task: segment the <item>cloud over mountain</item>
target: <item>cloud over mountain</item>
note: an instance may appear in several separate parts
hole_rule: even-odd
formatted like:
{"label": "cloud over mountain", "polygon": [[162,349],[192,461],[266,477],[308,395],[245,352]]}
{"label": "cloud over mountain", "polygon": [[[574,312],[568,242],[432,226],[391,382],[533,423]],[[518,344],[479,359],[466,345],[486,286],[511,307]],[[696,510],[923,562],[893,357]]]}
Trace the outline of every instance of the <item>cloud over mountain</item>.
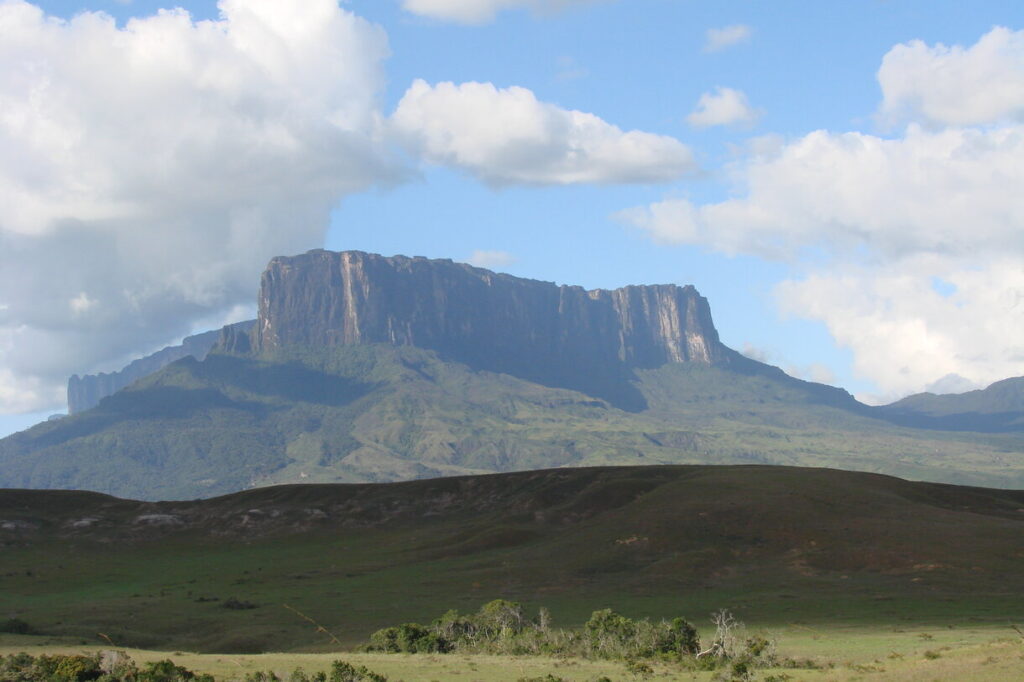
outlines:
{"label": "cloud over mountain", "polygon": [[491,185],[562,185],[582,183],[648,183],[675,180],[696,167],[690,150],[675,138],[639,131],[624,131],[592,114],[562,108],[536,99],[532,91],[521,87],[499,88],[490,83],[471,82],[459,84],[444,82],[433,85],[417,79],[405,94],[391,118],[395,131],[418,156],[431,163],[461,169]]}
{"label": "cloud over mountain", "polygon": [[[824,321],[838,344],[853,350],[856,371],[879,385],[885,399],[921,389],[949,374],[976,385],[1024,373],[1024,246],[1020,237],[1024,216],[1019,189],[1024,183],[1024,126],[1017,123],[1024,106],[1021,35],[997,27],[970,47],[927,46],[919,42],[896,46],[885,57],[878,75],[883,90],[882,115],[909,121],[900,135],[890,138],[859,132],[815,131],[760,154],[755,152],[730,169],[738,184],[735,198],[700,205],[678,197],[621,212],[618,217],[662,242],[700,245],[728,254],[750,254],[791,264],[805,272],[782,284],[776,293],[785,313]],[[953,285],[950,293],[935,290],[935,277]]]}
{"label": "cloud over mountain", "polygon": [[0,411],[40,409],[61,404],[60,386],[71,372],[112,366],[130,354],[180,338],[198,318],[216,318],[238,304],[251,302],[257,275],[271,256],[321,245],[331,209],[345,194],[398,179],[402,172],[384,148],[377,102],[388,45],[384,32],[328,0],[307,0],[300,8],[271,0],[222,0],[216,21],[195,21],[184,10],[169,10],[119,26],[105,14],[86,12],[64,22],[21,0],[6,0],[0,8],[0,206]]}
{"label": "cloud over mountain", "polygon": [[[428,162],[455,166],[493,185],[656,182],[676,178],[693,166],[689,148],[671,137],[621,130],[593,115],[542,103],[523,87],[499,90],[488,84],[414,83],[390,120],[379,102],[389,50],[386,32],[330,0],[220,0],[218,18],[199,21],[180,8],[118,23],[106,13],[84,12],[64,21],[23,0],[0,0],[0,247],[0,413],[54,409],[63,403],[63,384],[71,373],[113,369],[200,328],[209,328],[250,314],[260,271],[271,257],[322,247],[332,211],[343,198],[375,186],[390,186],[415,175],[399,141]],[[569,3],[526,3],[540,11]],[[463,3],[498,8],[509,3]]]}

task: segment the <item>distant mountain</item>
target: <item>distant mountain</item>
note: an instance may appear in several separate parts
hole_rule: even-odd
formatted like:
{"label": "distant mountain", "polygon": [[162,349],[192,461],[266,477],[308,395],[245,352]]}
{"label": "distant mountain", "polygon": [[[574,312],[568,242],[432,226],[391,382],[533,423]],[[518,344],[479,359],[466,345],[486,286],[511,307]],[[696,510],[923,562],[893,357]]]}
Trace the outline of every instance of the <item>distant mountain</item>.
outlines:
{"label": "distant mountain", "polygon": [[[190,356],[202,361],[224,332],[220,330],[214,330],[185,338],[180,345],[167,347],[148,356],[135,360],[119,371],[80,376],[76,374],[69,378],[67,390],[68,414],[74,414],[95,407],[104,398],[113,394],[140,379],[153,374],[174,361]],[[229,333],[237,332],[245,333],[256,323],[252,320],[231,325]]]}
{"label": "distant mountain", "polygon": [[841,389],[798,380],[721,345],[707,302],[694,288],[665,285],[591,291],[513,277],[443,260],[315,251],[297,257],[273,259],[262,279],[256,325],[226,328],[206,359],[182,358],[101,401],[97,407],[0,440],[0,487],[83,488],[148,499],[202,497],[273,483],[383,481],[571,466],[616,464],[741,463],[799,464],[883,472],[910,478],[1024,488],[1024,434],[925,430],[892,423],[906,418],[862,405]]}
{"label": "distant mountain", "polygon": [[946,394],[922,393],[909,396],[901,400],[878,409],[880,414],[894,422],[919,427],[955,430],[994,431],[1019,431],[1024,429],[1024,376],[995,382],[985,389],[958,394]]}

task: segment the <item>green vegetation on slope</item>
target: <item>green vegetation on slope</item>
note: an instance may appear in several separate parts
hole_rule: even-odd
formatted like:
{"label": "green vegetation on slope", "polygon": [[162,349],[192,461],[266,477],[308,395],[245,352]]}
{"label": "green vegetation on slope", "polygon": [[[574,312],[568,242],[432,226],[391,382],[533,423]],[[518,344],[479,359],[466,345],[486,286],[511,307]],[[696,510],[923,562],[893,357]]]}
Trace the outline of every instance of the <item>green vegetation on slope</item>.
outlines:
{"label": "green vegetation on slope", "polygon": [[290,351],[260,358],[215,353],[202,362],[186,358],[104,400],[99,407],[58,421],[45,423],[0,441],[0,486],[88,489],[147,499],[188,499],[278,483],[387,481],[568,466],[700,463],[761,463],[830,467],[887,473],[916,479],[1007,487],[1024,487],[1024,434],[955,432],[904,428],[876,418],[834,389],[795,380],[775,371],[738,372],[687,363],[634,372],[633,387],[642,395],[647,408],[630,413],[578,392],[544,386],[506,375],[477,371],[417,348],[367,345]]}
{"label": "green vegetation on slope", "polygon": [[139,503],[89,493],[53,491],[0,491],[0,587],[6,614],[49,636],[73,636],[99,643],[102,633],[117,645],[239,652],[331,646],[331,641],[295,612],[315,620],[348,646],[362,642],[375,630],[398,623],[426,621],[449,608],[471,611],[495,596],[518,601],[532,611],[544,604],[559,616],[559,627],[580,627],[597,607],[657,619],[686,615],[695,622],[718,608],[729,607],[743,621],[771,627],[793,623],[814,624],[1005,623],[1023,612],[1020,537],[1024,522],[1024,493],[907,482],[875,475],[811,469],[700,466],[572,469],[369,485],[308,485],[265,488],[199,502]]}

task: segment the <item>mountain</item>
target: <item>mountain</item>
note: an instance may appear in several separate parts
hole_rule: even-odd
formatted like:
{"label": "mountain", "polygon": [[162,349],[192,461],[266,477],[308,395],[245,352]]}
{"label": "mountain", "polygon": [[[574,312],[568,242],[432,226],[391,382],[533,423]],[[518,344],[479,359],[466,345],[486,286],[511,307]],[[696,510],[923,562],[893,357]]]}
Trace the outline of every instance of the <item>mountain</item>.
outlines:
{"label": "mountain", "polygon": [[378,343],[427,349],[476,369],[503,373],[546,385],[572,389],[608,400],[625,409],[642,409],[640,397],[628,384],[631,369],[686,362],[725,367],[741,359],[720,343],[707,302],[692,286],[632,286],[610,291],[563,286],[504,275],[447,260],[380,256],[358,252],[335,253],[318,250],[300,256],[273,258],[262,277],[259,298],[259,324],[253,329],[250,347],[258,354],[293,348],[325,348]]}
{"label": "mountain", "polygon": [[153,374],[174,361],[190,356],[202,361],[224,333],[246,333],[256,322],[248,321],[229,326],[231,331],[215,330],[187,337],[179,345],[166,347],[159,351],[134,361],[119,371],[80,376],[76,374],[69,378],[67,389],[68,413],[73,414],[95,407],[104,398],[111,395],[140,379]]}
{"label": "mountain", "polygon": [[[253,651],[307,648],[326,639],[284,603],[354,645],[380,626],[412,621],[426,622],[453,607],[467,612],[498,596],[549,607],[560,625],[580,625],[594,609],[610,607],[630,616],[669,617],[683,615],[702,625],[713,609],[730,608],[753,628],[832,625],[912,628],[920,622],[970,628],[1019,620],[1024,574],[1019,572],[1024,493],[913,482],[877,475],[821,469],[754,466],[636,466],[552,470],[371,485],[310,485],[269,487],[202,501],[147,503],[76,491],[0,490],[0,541],[5,611],[47,634],[115,644],[172,650]],[[249,609],[223,608],[231,598]]]}
{"label": "mountain", "polygon": [[883,417],[897,423],[928,428],[974,431],[1019,431],[1024,429],[1024,376],[996,382],[984,389],[958,394],[943,394],[923,393],[912,395],[877,410]]}
{"label": "mountain", "polygon": [[98,407],[0,439],[0,486],[31,488],[83,488],[148,499],[206,497],[263,485],[293,482],[371,482],[573,466],[702,463],[762,463],[819,466],[882,472],[911,478],[1002,487],[1024,486],[1024,435],[1018,432],[985,433],[916,428],[892,422],[893,415],[862,405],[841,389],[797,380],[721,345],[707,301],[692,288],[666,285],[591,291],[513,277],[443,260],[317,251],[271,261],[261,281],[256,326],[226,328],[206,359],[183,358],[102,400]]}

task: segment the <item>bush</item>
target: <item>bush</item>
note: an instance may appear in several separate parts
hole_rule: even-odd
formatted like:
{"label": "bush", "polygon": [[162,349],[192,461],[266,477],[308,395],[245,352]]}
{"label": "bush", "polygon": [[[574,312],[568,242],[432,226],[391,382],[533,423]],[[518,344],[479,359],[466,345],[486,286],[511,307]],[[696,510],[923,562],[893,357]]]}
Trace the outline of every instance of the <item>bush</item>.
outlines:
{"label": "bush", "polygon": [[206,674],[197,675],[184,667],[176,665],[169,658],[164,660],[148,663],[137,677],[138,682],[214,682],[214,678]]}
{"label": "bush", "polygon": [[25,635],[34,634],[34,630],[27,621],[17,618],[11,618],[0,623],[0,633],[11,634],[18,634]]}
{"label": "bush", "polygon": [[369,651],[378,651],[386,653],[445,653],[450,650],[450,644],[431,629],[415,623],[407,623],[399,626],[381,629],[371,635],[370,644],[365,648]]}
{"label": "bush", "polygon": [[134,661],[123,652],[106,651],[96,655],[41,655],[37,657],[22,653],[0,658],[0,679],[4,682],[85,682],[95,680],[99,682],[215,682],[211,675],[198,675],[168,660],[149,663],[142,671],[138,671]]}
{"label": "bush", "polygon": [[364,666],[356,667],[344,661],[337,660],[332,664],[332,668],[328,680],[331,682],[387,682],[387,677],[369,670]]}
{"label": "bush", "polygon": [[454,651],[474,652],[509,655],[573,655],[614,659],[663,657],[677,659],[699,652],[699,638],[696,629],[682,618],[654,623],[647,620],[634,621],[609,609],[595,611],[582,630],[555,629],[551,627],[551,618],[546,609],[541,609],[536,619],[527,619],[521,604],[501,599],[486,603],[473,615],[462,615],[452,609],[427,626],[411,623],[382,629],[372,634],[365,650],[389,653],[448,653]]}

